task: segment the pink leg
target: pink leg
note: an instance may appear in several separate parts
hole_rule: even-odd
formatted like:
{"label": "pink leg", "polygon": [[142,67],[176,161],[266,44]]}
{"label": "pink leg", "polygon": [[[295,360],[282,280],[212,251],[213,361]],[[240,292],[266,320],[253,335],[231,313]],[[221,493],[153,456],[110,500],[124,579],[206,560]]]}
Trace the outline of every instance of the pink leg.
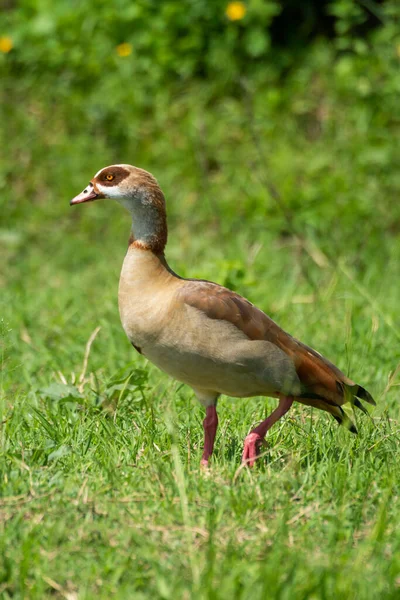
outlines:
{"label": "pink leg", "polygon": [[293,396],[280,396],[278,407],[271,413],[272,414],[250,432],[245,439],[242,457],[242,463],[245,463],[252,467],[258,455],[260,447],[268,430],[289,410],[293,403]]}
{"label": "pink leg", "polygon": [[207,467],[209,463],[209,459],[213,452],[214,443],[217,429],[218,425],[218,417],[215,404],[206,408],[206,416],[203,422],[204,432],[204,448],[202,457],[201,462],[201,466]]}

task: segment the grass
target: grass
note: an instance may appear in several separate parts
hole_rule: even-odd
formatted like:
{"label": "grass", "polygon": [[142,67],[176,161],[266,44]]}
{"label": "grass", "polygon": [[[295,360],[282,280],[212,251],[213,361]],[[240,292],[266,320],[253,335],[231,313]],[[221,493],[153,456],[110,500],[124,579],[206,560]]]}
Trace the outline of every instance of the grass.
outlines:
{"label": "grass", "polygon": [[[398,399],[399,367],[397,198],[399,183],[392,158],[383,166],[364,157],[387,125],[372,124],[370,133],[337,104],[332,123],[315,136],[287,106],[285,118],[264,107],[264,96],[256,97],[256,124],[263,148],[258,149],[239,101],[221,102],[211,116],[202,110],[201,97],[196,93],[175,103],[167,116],[135,125],[143,145],[97,136],[96,143],[76,125],[66,132],[61,105],[50,117],[62,128],[47,127],[46,105],[35,99],[37,122],[31,122],[28,135],[24,114],[16,104],[13,122],[17,140],[2,164],[3,180],[12,182],[0,232],[3,261],[2,286],[2,366],[0,424],[0,593],[3,598],[244,598],[358,598],[398,598],[400,582]],[[359,436],[352,436],[326,415],[298,405],[269,433],[266,453],[253,471],[239,468],[244,435],[275,406],[270,399],[234,400],[222,397],[219,405],[220,427],[210,473],[199,472],[203,412],[189,389],[169,379],[133,351],[120,326],[116,298],[119,272],[129,231],[129,217],[116,205],[106,202],[70,209],[67,202],[100,167],[123,159],[154,171],[166,193],[170,218],[168,257],[173,268],[183,275],[215,280],[243,293],[297,337],[317,348],[374,395],[378,404],[371,418],[357,417]],[[266,177],[278,186],[290,215],[289,222],[268,192]],[[12,163],[19,160],[29,166],[17,174]],[[387,173],[379,195],[380,169]],[[23,135],[29,141],[23,153]]]}

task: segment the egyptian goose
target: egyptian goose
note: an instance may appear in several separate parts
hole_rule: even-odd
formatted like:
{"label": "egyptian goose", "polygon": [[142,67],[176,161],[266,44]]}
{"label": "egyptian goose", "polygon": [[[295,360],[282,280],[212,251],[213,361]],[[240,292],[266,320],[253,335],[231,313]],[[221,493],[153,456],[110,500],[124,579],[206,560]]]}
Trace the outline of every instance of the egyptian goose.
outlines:
{"label": "egyptian goose", "polygon": [[235,397],[248,397],[262,395],[279,398],[279,404],[272,414],[250,432],[245,439],[242,461],[252,466],[257,458],[261,444],[269,428],[289,410],[294,400],[329,412],[340,424],[345,423],[352,432],[357,431],[341,407],[347,401],[366,412],[360,400],[375,405],[373,398],[364,388],[356,384],[316,351],[290,336],[265,314],[239,295],[217,284],[208,281],[184,279],[175,274],[169,266],[164,255],[167,238],[166,208],[164,196],[155,178],[148,172],[130,165],[122,164],[105,167],[97,173],[86,188],[69,203],[73,205],[105,198],[118,200],[132,215],[131,235],[120,278],[119,289],[119,310],[124,331],[135,349],[172,377],[191,386],[206,411],[204,422],[204,447],[201,464],[207,466],[213,450],[218,423],[216,407],[218,397],[222,394]]}

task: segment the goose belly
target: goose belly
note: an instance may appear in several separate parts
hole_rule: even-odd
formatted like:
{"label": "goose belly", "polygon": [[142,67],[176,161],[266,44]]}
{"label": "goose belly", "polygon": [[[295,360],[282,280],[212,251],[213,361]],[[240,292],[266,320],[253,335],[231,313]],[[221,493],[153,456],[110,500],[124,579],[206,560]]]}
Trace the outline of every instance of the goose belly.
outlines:
{"label": "goose belly", "polygon": [[142,352],[150,361],[172,377],[197,389],[209,390],[235,397],[246,397],[258,395],[276,396],[280,392],[291,392],[298,387],[298,379],[293,366],[286,354],[269,342],[249,340],[241,331],[231,324],[224,321],[208,320],[197,327],[191,327],[189,332],[175,327],[173,338],[165,333],[151,343],[143,345]]}

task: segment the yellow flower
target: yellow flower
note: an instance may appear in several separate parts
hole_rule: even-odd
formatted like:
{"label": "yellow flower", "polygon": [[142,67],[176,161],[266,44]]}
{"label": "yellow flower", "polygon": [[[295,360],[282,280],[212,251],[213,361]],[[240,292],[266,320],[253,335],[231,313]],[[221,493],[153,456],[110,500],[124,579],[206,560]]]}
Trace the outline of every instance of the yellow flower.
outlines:
{"label": "yellow flower", "polygon": [[1,36],[3,37],[0,37],[0,52],[5,53],[9,53],[13,47],[13,43],[10,37],[5,36]]}
{"label": "yellow flower", "polygon": [[129,56],[132,52],[132,45],[129,43],[120,43],[116,48],[117,54],[121,57],[125,57]]}
{"label": "yellow flower", "polygon": [[240,20],[245,16],[246,12],[246,7],[244,3],[239,1],[233,1],[228,4],[226,8],[225,13],[229,20],[233,21]]}

